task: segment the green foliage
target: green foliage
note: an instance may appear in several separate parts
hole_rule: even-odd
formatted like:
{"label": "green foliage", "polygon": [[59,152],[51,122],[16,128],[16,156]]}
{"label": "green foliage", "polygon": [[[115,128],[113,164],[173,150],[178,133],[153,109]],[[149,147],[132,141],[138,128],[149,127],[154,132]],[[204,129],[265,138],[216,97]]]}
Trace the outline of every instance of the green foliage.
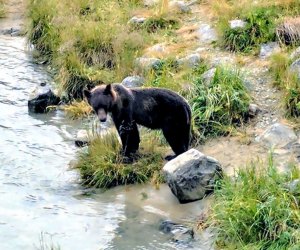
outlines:
{"label": "green foliage", "polygon": [[283,91],[283,99],[284,105],[286,109],[286,115],[289,117],[300,117],[300,81],[296,73],[291,71],[289,68],[292,62],[289,58],[287,54],[283,53],[277,53],[271,57],[270,70],[273,76],[274,80],[274,84]]}
{"label": "green foliage", "polygon": [[136,161],[132,164],[126,164],[122,163],[122,157],[120,154],[121,147],[115,134],[110,134],[102,138],[98,138],[91,142],[88,148],[88,151],[80,155],[79,161],[76,167],[80,170],[82,181],[84,185],[102,188],[108,188],[119,185],[138,183],[143,183],[154,179],[155,182],[162,182],[163,178],[160,172],[163,165],[163,158],[162,154],[164,150],[157,137],[153,137],[153,134],[148,133],[143,136],[140,148],[140,152]]}
{"label": "green foliage", "polygon": [[193,90],[190,98],[192,106],[192,112],[195,125],[204,137],[220,135],[224,135],[228,133],[229,129],[232,125],[241,125],[247,116],[249,106],[250,98],[244,85],[243,80],[239,71],[222,67],[218,67],[212,80],[209,84],[203,81],[202,77],[200,77],[195,81]]}
{"label": "green foliage", "polygon": [[240,17],[245,20],[246,24],[244,28],[240,28],[232,29],[227,25],[223,32],[224,36],[223,41],[223,46],[231,51],[249,52],[256,48],[262,43],[270,42],[275,40],[276,36],[275,29],[275,21],[278,17],[274,8],[257,8],[246,14],[246,16]]}
{"label": "green foliage", "polygon": [[167,17],[161,16],[154,17],[147,18],[146,21],[140,26],[149,32],[152,33],[157,31],[161,29],[174,29],[178,27],[178,23],[180,22],[174,18]]}
{"label": "green foliage", "polygon": [[295,168],[291,173],[281,174],[277,171],[271,158],[269,164],[266,168],[262,167],[258,164],[254,164],[244,169],[239,170],[234,179],[228,177],[219,182],[219,188],[215,193],[215,203],[213,207],[210,222],[213,223],[217,234],[216,243],[222,249],[291,249],[300,249],[300,215],[299,204],[300,194],[297,190],[293,192],[288,189],[288,183],[294,179],[299,177],[299,170]]}

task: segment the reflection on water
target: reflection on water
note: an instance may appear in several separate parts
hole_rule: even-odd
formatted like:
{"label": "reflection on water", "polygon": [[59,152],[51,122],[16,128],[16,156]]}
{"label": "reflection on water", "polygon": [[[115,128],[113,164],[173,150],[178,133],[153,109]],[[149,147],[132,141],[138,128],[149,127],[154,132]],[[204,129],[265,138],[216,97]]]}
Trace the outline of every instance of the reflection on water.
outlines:
{"label": "reflection on water", "polygon": [[[163,218],[183,219],[192,220],[197,213],[202,209],[203,203],[199,202],[185,205],[179,205],[166,186],[157,191],[148,186],[136,187],[121,187],[104,192],[82,195],[85,191],[75,182],[78,178],[76,171],[68,171],[68,163],[73,159],[77,150],[72,141],[64,140],[62,128],[70,133],[75,134],[80,122],[70,122],[60,112],[42,115],[29,115],[27,109],[27,99],[33,88],[43,82],[51,82],[51,78],[46,72],[44,67],[36,65],[31,62],[30,54],[25,51],[25,38],[5,36],[1,35],[0,43],[0,163],[0,249],[30,249],[39,248],[40,234],[44,233],[44,240],[51,240],[63,249],[85,249],[89,250],[104,249],[179,249],[177,245],[169,240],[169,238],[158,231],[158,221]],[[208,247],[195,242],[192,249],[209,249]],[[142,191],[146,193],[148,198],[141,196]]]}

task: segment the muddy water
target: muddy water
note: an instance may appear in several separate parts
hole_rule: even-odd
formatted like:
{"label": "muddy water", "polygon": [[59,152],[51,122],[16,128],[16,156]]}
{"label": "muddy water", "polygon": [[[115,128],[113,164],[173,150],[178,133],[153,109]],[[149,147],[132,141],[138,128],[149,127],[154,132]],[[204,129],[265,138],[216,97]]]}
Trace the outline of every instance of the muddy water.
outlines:
{"label": "muddy water", "polygon": [[75,134],[80,125],[66,119],[62,113],[54,113],[43,115],[29,115],[27,109],[27,101],[31,90],[42,82],[50,82],[51,80],[44,67],[33,64],[30,54],[25,48],[25,38],[0,35],[0,163],[0,249],[12,250],[21,249],[48,249],[50,245],[58,246],[62,249],[82,250],[111,249],[178,249],[182,248],[209,249],[209,241],[207,237],[202,236],[188,246],[176,244],[170,240],[170,236],[161,234],[158,229],[160,219],[172,219],[178,221],[193,222],[203,209],[206,204],[200,201],[180,206],[167,187],[163,185],[157,190],[150,186],[142,186],[120,187],[104,192],[86,191],[77,183],[78,177],[76,170],[68,170],[68,165],[71,160],[75,159],[76,151],[72,141],[65,140],[62,132],[66,130],[71,134]]}

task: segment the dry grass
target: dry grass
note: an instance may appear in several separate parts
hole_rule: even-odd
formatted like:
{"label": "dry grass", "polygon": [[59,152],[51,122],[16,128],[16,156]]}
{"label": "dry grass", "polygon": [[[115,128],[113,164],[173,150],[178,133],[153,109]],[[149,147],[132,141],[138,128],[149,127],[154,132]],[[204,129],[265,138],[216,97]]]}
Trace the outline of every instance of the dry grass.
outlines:
{"label": "dry grass", "polygon": [[285,18],[283,22],[277,27],[276,32],[277,36],[279,40],[282,44],[291,45],[298,45],[300,42],[300,17],[293,18],[289,17],[287,18]]}
{"label": "dry grass", "polygon": [[70,118],[75,119],[85,117],[91,114],[92,110],[91,106],[85,101],[74,101],[69,105],[63,106],[63,109],[67,114]]}

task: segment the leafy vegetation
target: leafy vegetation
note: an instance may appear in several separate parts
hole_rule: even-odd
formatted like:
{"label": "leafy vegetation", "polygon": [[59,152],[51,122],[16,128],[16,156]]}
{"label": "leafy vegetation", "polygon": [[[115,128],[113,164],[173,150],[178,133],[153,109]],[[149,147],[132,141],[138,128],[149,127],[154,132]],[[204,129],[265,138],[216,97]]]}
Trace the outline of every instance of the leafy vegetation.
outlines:
{"label": "leafy vegetation", "polygon": [[165,149],[156,136],[152,133],[144,133],[140,147],[140,151],[135,162],[131,164],[123,164],[123,159],[120,153],[121,146],[116,135],[114,134],[109,134],[101,138],[97,138],[89,145],[88,150],[80,155],[79,161],[76,167],[80,170],[82,181],[84,185],[102,188],[107,188],[119,185],[137,183],[143,183],[151,180],[154,182],[162,182],[163,179],[160,173],[164,161],[163,154]]}
{"label": "leafy vegetation", "polygon": [[300,216],[299,203],[300,195],[299,191],[300,185],[296,188],[289,188],[291,182],[300,177],[300,173],[298,169],[293,169],[290,173],[284,174],[280,174],[274,165],[272,158],[270,158],[268,166],[264,167],[257,163],[247,167],[238,171],[234,179],[226,176],[219,184],[219,188],[215,193],[215,203],[213,207],[209,222],[213,223],[217,234],[216,243],[222,249],[300,249],[300,229],[299,220]]}
{"label": "leafy vegetation", "polygon": [[244,85],[241,73],[237,70],[222,67],[218,67],[216,70],[214,75],[209,83],[204,81],[203,77],[196,78],[194,89],[193,88],[191,98],[193,117],[195,125],[205,139],[205,137],[227,134],[232,126],[242,124],[247,116],[249,106],[250,98]]}

